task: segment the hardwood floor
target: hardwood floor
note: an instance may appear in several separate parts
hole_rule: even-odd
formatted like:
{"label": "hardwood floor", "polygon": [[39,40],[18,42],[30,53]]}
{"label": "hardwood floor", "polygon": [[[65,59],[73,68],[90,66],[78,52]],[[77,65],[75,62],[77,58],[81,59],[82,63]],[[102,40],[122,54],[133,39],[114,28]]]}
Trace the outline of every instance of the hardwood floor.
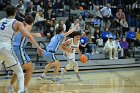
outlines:
{"label": "hardwood floor", "polygon": [[[65,74],[65,76],[64,83],[55,83],[50,80],[40,80],[36,77],[33,77],[29,85],[29,93],[140,93],[140,72],[139,67],[138,69],[132,70],[111,70],[102,71],[104,70],[98,71],[81,71],[80,73],[83,78],[83,80],[79,82],[73,72],[69,72]],[[9,84],[10,79],[0,79],[0,93],[7,93],[7,87]],[[50,79],[52,73],[51,72],[48,76],[48,79]],[[15,91],[17,91],[17,86],[15,83]],[[60,78],[60,74],[59,77],[57,78]]]}

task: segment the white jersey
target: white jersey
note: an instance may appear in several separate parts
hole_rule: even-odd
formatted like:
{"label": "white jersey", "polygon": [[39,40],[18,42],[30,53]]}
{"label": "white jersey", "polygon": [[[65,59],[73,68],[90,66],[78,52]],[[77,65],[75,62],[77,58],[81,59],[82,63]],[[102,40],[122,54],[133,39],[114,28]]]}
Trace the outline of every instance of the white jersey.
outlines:
{"label": "white jersey", "polygon": [[12,45],[12,39],[15,32],[13,28],[13,24],[16,20],[17,19],[12,19],[2,18],[4,19],[0,20],[0,48],[4,46],[5,47],[6,47],[10,48]]}
{"label": "white jersey", "polygon": [[66,57],[69,59],[73,59],[74,58],[75,60],[75,54],[76,50],[79,46],[79,42],[80,42],[79,40],[77,44],[74,44],[73,40],[74,41],[72,37],[71,40],[70,38],[71,43],[68,47],[72,49],[72,52],[70,53],[66,53]]}

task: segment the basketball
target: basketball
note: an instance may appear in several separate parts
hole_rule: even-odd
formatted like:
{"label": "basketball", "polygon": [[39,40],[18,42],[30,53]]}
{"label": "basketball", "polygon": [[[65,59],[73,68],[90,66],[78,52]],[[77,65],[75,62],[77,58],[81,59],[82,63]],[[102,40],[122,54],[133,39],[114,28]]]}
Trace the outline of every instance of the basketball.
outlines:
{"label": "basketball", "polygon": [[80,57],[80,61],[83,63],[87,63],[88,59],[87,56],[83,55],[81,56]]}

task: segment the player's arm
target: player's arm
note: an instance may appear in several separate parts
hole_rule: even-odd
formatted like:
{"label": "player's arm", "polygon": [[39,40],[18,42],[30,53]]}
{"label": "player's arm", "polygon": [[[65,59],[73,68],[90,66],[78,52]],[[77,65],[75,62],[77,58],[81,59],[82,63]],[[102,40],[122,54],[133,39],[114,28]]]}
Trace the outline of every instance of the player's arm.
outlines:
{"label": "player's arm", "polygon": [[31,33],[32,36],[35,37],[41,38],[42,37],[41,33]]}
{"label": "player's arm", "polygon": [[72,51],[71,49],[66,46],[69,46],[71,42],[69,38],[68,40],[64,41],[60,46],[60,49],[63,51],[68,52],[68,53]]}
{"label": "player's arm", "polygon": [[48,35],[44,33],[46,32],[41,32],[43,33],[31,33],[31,35],[38,38],[45,37]]}
{"label": "player's arm", "polygon": [[16,23],[15,21],[15,25],[17,28],[17,30],[21,32],[24,37],[28,38],[28,39],[37,49],[38,54],[41,55],[42,53],[42,49],[41,48],[37,43],[33,37],[29,32],[28,30],[30,30],[27,28],[32,27],[32,25],[28,25],[28,27],[24,27],[23,23],[17,21]]}
{"label": "player's arm", "polygon": [[82,56],[82,54],[79,48],[79,47],[75,50],[78,52],[79,56]]}
{"label": "player's arm", "polygon": [[78,29],[78,24],[76,24],[75,28],[74,28],[70,30],[64,34],[65,37],[69,35],[73,32],[76,31],[77,27]]}

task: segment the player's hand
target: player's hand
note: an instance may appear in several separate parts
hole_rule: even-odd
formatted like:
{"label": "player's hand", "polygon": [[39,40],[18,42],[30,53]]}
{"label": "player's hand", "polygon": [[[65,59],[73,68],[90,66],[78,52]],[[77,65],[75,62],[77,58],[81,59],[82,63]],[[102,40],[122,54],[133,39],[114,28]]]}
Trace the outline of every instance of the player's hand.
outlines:
{"label": "player's hand", "polygon": [[43,50],[40,46],[38,49],[37,47],[37,52],[40,57],[43,53]]}

